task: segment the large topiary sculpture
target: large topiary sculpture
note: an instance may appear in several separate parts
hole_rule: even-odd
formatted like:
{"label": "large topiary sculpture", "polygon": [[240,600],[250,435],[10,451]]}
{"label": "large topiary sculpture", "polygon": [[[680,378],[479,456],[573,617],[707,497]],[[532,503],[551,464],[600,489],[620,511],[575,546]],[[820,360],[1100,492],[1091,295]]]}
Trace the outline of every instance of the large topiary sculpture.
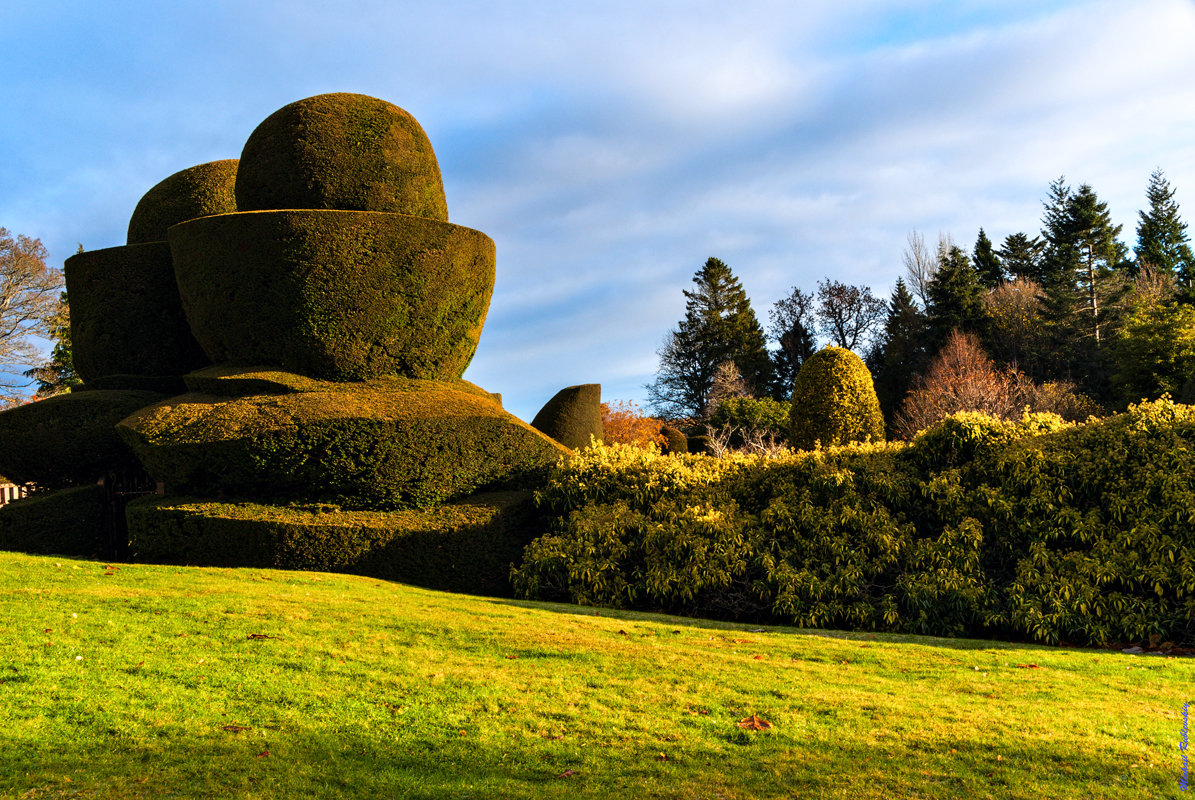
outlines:
{"label": "large topiary sculpture", "polygon": [[802,366],[796,377],[790,413],[790,445],[798,449],[813,449],[819,444],[824,447],[864,441],[882,441],[884,437],[884,423],[870,372],[860,358],[848,349],[828,347],[811,356]]}
{"label": "large topiary sculpture", "polygon": [[589,445],[591,438],[601,440],[603,436],[603,425],[601,411],[601,384],[583,384],[562,389],[545,404],[533,419],[531,425],[568,447],[576,449]]}

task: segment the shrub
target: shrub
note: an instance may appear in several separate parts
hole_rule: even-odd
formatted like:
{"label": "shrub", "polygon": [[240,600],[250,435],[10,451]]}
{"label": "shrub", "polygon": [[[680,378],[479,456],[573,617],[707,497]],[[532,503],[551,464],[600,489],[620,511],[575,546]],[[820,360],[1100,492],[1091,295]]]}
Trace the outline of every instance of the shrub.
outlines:
{"label": "shrub", "polygon": [[664,424],[661,420],[643,414],[633,401],[613,401],[601,404],[602,438],[606,444],[630,444],[646,447],[653,443],[662,448],[667,447],[667,437],[663,431]]}
{"label": "shrub", "polygon": [[385,510],[407,507],[426,507],[489,487],[521,488],[536,484],[566,449],[501,409],[488,393],[464,381],[440,382],[395,378],[356,384],[314,381],[296,376],[288,387],[278,373],[209,373],[202,379],[210,383],[230,382],[233,395],[245,391],[245,385],[277,384],[279,393],[224,397],[193,392],[144,409],[121,422],[118,429],[150,473],[172,493],[335,503],[347,508]]}
{"label": "shrub", "polygon": [[777,401],[770,398],[732,397],[720,402],[709,419],[709,424],[716,428],[727,426],[740,431],[757,431],[775,436],[782,441],[787,439],[790,419],[790,404]]}
{"label": "shrub", "polygon": [[242,151],[235,189],[238,208],[242,211],[289,209],[357,210],[401,214],[446,222],[448,217],[440,170],[432,147],[419,123],[403,109],[380,99],[358,94],[334,93],[314,96],[288,104],[272,114],[251,133]]}
{"label": "shrub", "polygon": [[237,210],[234,189],[238,163],[238,159],[227,159],[198,165],[175,173],[152,187],[139,201],[130,219],[127,241],[128,245],[167,240],[167,229],[172,225],[199,217],[233,212]]}
{"label": "shrub", "polygon": [[40,493],[0,506],[0,549],[30,553],[90,557],[99,557],[106,548],[104,520],[106,497],[103,487],[94,483],[52,492]]}
{"label": "shrub", "polygon": [[512,564],[536,533],[531,495],[520,492],[482,493],[425,511],[347,511],[331,505],[301,506],[273,506],[247,502],[213,502],[190,498],[151,497],[131,502],[127,509],[131,552],[135,560],[208,566],[255,567],[344,572],[409,583],[435,589],[495,596],[510,596],[508,576]]}
{"label": "shrub", "polygon": [[587,446],[592,439],[603,440],[600,384],[584,384],[564,388],[558,392],[544,405],[531,422],[532,426],[569,448],[579,448]]}
{"label": "shrub", "polygon": [[336,211],[289,210],[221,215],[194,220],[171,228],[169,235],[179,292],[194,335],[213,362],[271,366],[321,379],[344,381],[391,375],[439,380],[460,378],[476,350],[494,284],[494,243],[481,232],[443,222],[395,214]]}
{"label": "shrub", "polygon": [[665,454],[683,454],[688,452],[688,440],[684,433],[672,426],[668,425],[662,425],[659,430],[659,436],[665,439],[665,443],[660,451]]}
{"label": "shrub", "polygon": [[862,360],[851,351],[836,347],[827,347],[815,354],[803,364],[796,378],[790,415],[790,445],[802,449],[812,449],[819,443],[823,447],[870,440],[883,441],[884,423],[870,374]]}

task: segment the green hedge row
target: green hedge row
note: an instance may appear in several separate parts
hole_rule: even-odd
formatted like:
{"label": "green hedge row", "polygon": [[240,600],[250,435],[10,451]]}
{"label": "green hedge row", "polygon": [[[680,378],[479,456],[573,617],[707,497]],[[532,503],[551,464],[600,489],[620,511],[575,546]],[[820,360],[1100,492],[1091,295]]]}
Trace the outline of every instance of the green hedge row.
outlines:
{"label": "green hedge row", "polygon": [[99,557],[105,546],[104,520],[106,493],[102,486],[92,484],[48,493],[40,493],[0,506],[0,550],[82,557]]}
{"label": "green hedge row", "polygon": [[512,564],[535,533],[534,508],[529,492],[484,493],[425,511],[368,512],[343,510],[329,505],[281,507],[248,502],[224,502],[155,496],[131,502],[127,508],[131,552],[134,560],[208,566],[253,567],[346,572],[409,583],[435,589],[495,596],[510,596],[508,576]]}
{"label": "green hedge row", "polygon": [[970,413],[957,415],[921,434],[912,444],[861,445],[773,458],[742,456],[716,460],[702,456],[662,457],[618,447],[584,450],[559,468],[537,500],[554,517],[553,530],[530,545],[511,578],[520,596],[827,627],[1093,643],[1140,641],[1153,634],[1177,643],[1195,641],[1195,409],[1162,400],[1101,421],[1071,426],[1050,415],[1030,415],[1013,424]]}

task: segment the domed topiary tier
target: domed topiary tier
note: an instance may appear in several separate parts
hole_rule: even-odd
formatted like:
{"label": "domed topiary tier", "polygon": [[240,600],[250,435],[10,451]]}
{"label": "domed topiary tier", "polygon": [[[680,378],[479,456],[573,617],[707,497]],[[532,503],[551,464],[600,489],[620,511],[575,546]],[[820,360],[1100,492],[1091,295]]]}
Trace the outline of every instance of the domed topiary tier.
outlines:
{"label": "domed topiary tier", "polygon": [[178,376],[210,363],[190,332],[181,306],[169,247],[164,241],[82,252],[65,260],[64,269],[70,308],[73,365],[78,375],[86,384],[105,376]]}
{"label": "domed topiary tier", "polygon": [[428,510],[348,511],[325,505],[283,507],[244,502],[215,502],[191,498],[151,497],[133,502],[127,509],[131,551],[137,560],[207,566],[253,567],[348,572],[437,589],[487,595],[510,595],[508,579],[511,564],[519,561],[523,549],[539,532],[534,528],[531,495],[526,492],[482,493]]}
{"label": "domed topiary tier", "polygon": [[601,415],[601,393],[600,384],[585,384],[562,389],[545,404],[532,420],[532,426],[569,448],[581,448],[589,445],[591,436],[597,439],[603,439],[603,425]]}
{"label": "domed topiary tier", "polygon": [[117,426],[149,472],[172,493],[337,503],[349,508],[382,510],[405,507],[425,507],[490,486],[518,487],[541,478],[566,450],[503,410],[483,390],[464,381],[440,382],[394,378],[358,383],[323,383],[309,390],[238,397],[193,393],[173,398],[134,413]]}
{"label": "domed topiary tier", "polygon": [[223,215],[194,220],[173,227],[169,234],[182,303],[195,336],[212,361],[248,365],[266,364],[318,378],[343,381],[390,375],[432,379],[459,378],[476,349],[494,286],[494,242],[478,231],[442,222],[394,214],[338,211],[287,210]]}
{"label": "domed topiary tier", "polygon": [[818,444],[825,447],[869,440],[878,442],[884,440],[884,422],[870,372],[860,357],[850,350],[831,346],[816,353],[804,362],[795,379],[790,416],[790,443],[794,448],[810,450]]}
{"label": "domed topiary tier", "polygon": [[315,96],[289,104],[270,115],[252,132],[243,149],[236,184],[237,205],[240,211],[287,209],[335,209],[399,213],[443,221],[449,220],[440,171],[432,146],[419,123],[408,112],[386,101],[360,94],[336,93]]}
{"label": "domed topiary tier", "polygon": [[96,390],[61,394],[37,402],[15,407],[0,413],[0,473],[15,483],[34,483],[45,488],[59,488],[76,484],[93,483],[106,472],[136,466],[136,460],[115,431],[115,424],[136,410],[164,399],[164,395],[147,391]]}
{"label": "domed topiary tier", "polygon": [[204,216],[235,212],[237,208],[234,190],[238,163],[238,159],[227,159],[198,165],[175,173],[152,187],[139,201],[129,223],[127,241],[129,245],[167,240],[167,228],[177,223]]}
{"label": "domed topiary tier", "polygon": [[0,506],[0,549],[30,553],[92,557],[99,556],[106,547],[105,510],[107,499],[105,488],[93,482],[89,485],[77,486],[46,494],[40,493]]}

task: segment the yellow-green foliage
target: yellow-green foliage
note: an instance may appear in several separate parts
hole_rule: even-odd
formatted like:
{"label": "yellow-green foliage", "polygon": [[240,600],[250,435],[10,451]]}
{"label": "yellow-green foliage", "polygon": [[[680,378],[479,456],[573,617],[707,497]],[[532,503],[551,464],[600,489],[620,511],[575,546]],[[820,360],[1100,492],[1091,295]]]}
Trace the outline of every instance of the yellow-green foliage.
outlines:
{"label": "yellow-green foliage", "polygon": [[49,493],[40,493],[0,506],[0,550],[19,551],[30,553],[92,557],[100,555],[105,546],[104,513],[106,499],[103,487],[93,483]]}
{"label": "yellow-green foliage", "polygon": [[790,417],[790,445],[802,449],[813,449],[819,442],[823,447],[863,441],[882,441],[884,436],[884,422],[870,372],[860,358],[851,351],[836,347],[827,347],[810,357],[802,366],[795,381]]}
{"label": "yellow-green foliage", "polygon": [[717,430],[725,426],[742,431],[757,431],[773,434],[781,440],[787,439],[790,420],[790,404],[777,401],[771,398],[731,397],[720,402],[709,419],[709,424]]}
{"label": "yellow-green foliage", "polygon": [[60,488],[77,484],[93,484],[106,472],[135,465],[136,461],[115,430],[115,424],[131,413],[162,399],[163,395],[147,391],[119,390],[93,390],[62,394],[0,412],[0,472],[16,483],[33,483],[45,488]]}
{"label": "yellow-green foliage", "polygon": [[588,445],[591,439],[603,439],[603,426],[601,408],[601,390],[599,384],[584,384],[563,388],[544,405],[531,422],[532,426],[569,448],[580,448]]}
{"label": "yellow-green foliage", "polygon": [[139,201],[130,220],[127,241],[129,245],[167,240],[167,228],[177,223],[204,216],[237,211],[234,189],[238,159],[227,159],[198,165],[175,173],[152,187]]}
{"label": "yellow-green foliage", "polygon": [[431,145],[419,123],[407,111],[382,100],[360,94],[338,93],[315,96],[291,103],[270,115],[252,132],[242,151],[236,183],[236,198],[240,211],[309,208],[388,212],[448,221],[447,208],[438,164]]}
{"label": "yellow-green foliage", "polygon": [[[73,366],[80,377],[89,384],[101,378],[117,376],[176,376],[210,363],[192,336],[181,305],[169,246],[164,242],[153,242],[83,252],[68,258],[63,266],[69,299]],[[106,388],[136,387],[135,377],[125,382],[108,380]]]}
{"label": "yellow-green foliage", "polygon": [[[382,510],[405,507],[425,507],[490,486],[520,487],[536,481],[567,450],[501,409],[489,394],[465,381],[439,382],[394,378],[358,383],[294,382],[307,388],[287,393],[227,397],[197,392],[179,396],[134,414],[117,426],[152,476],[165,482],[170,493],[339,503],[350,508]],[[235,376],[226,376],[234,394],[243,391]],[[261,381],[260,373],[246,372],[246,381]]]}
{"label": "yellow-green foliage", "polygon": [[521,595],[794,623],[805,626],[880,629],[926,634],[998,636],[1092,643],[1140,641],[1155,635],[1177,643],[1195,643],[1195,408],[1164,400],[1130,407],[1125,414],[1075,425],[1048,414],[1027,414],[1018,423],[960,413],[923,432],[913,443],[857,445],[784,455],[772,460],[747,455],[719,461],[701,456],[667,457],[637,449],[591,448],[563,461],[536,499],[552,515],[551,532],[533,542],[511,578]]}
{"label": "yellow-green foliage", "polygon": [[480,494],[424,511],[347,511],[333,505],[273,506],[247,502],[212,502],[191,498],[151,497],[135,501],[127,507],[131,554],[135,560],[196,565],[277,568],[354,573],[442,590],[494,596],[509,596],[508,572],[535,533],[530,495],[524,492],[497,492]]}
{"label": "yellow-green foliage", "polygon": [[385,375],[438,379],[459,378],[476,350],[494,285],[495,254],[492,239],[477,231],[443,222],[393,214],[341,211],[288,210],[224,215],[195,220],[172,228],[169,235],[182,302],[195,336],[214,363],[279,366],[284,370],[331,380],[356,380]]}

